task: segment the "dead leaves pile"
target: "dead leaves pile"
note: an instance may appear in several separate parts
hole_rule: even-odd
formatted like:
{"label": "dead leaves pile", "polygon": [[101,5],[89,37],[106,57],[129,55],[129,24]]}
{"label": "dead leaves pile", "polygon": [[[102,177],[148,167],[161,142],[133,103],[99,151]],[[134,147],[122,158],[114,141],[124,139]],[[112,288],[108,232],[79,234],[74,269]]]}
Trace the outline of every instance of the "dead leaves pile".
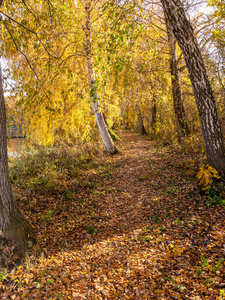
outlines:
{"label": "dead leaves pile", "polygon": [[22,209],[35,228],[42,246],[47,250],[48,258],[41,260],[36,266],[28,262],[22,267],[14,268],[12,272],[1,272],[0,277],[0,289],[1,299],[191,299],[195,300],[206,299],[225,299],[225,242],[224,221],[225,211],[223,206],[207,206],[205,197],[196,188],[196,167],[193,159],[190,155],[167,148],[154,147],[154,143],[128,132],[121,132],[122,140],[118,145],[122,152],[115,156],[104,156],[95,160],[89,168],[80,171],[79,177],[62,180],[57,192],[46,189],[29,191],[29,193],[17,189]]}

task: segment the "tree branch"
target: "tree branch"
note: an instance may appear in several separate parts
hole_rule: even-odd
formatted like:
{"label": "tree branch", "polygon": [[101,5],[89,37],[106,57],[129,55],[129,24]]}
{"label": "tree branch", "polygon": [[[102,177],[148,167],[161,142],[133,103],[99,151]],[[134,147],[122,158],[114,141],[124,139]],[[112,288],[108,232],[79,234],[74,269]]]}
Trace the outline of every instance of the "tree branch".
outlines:
{"label": "tree branch", "polygon": [[23,24],[22,24],[14,19],[8,15],[2,12],[1,12],[3,15],[13,22],[22,27],[28,31],[34,34],[38,39],[38,40],[41,44],[49,56],[53,57],[51,58],[59,59],[60,57],[53,55],[48,51],[46,47],[41,40],[38,35],[38,33],[37,33]]}
{"label": "tree branch", "polygon": [[39,83],[40,81],[41,85],[40,85],[44,92],[45,96],[49,99],[49,98],[44,88],[43,89],[43,85],[40,80],[36,72],[32,66],[29,60],[25,54],[19,49],[13,36],[11,32],[6,24],[6,22],[3,23],[13,42],[15,46],[16,50],[22,54],[26,60],[30,68],[36,77]]}

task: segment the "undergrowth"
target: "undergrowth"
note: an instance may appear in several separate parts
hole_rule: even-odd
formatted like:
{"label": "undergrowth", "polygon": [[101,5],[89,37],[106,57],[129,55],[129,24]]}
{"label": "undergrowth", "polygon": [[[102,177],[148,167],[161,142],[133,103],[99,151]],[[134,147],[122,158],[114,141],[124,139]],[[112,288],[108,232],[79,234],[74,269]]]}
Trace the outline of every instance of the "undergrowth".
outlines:
{"label": "undergrowth", "polygon": [[208,205],[218,204],[219,205],[225,205],[224,192],[224,182],[221,178],[218,173],[214,168],[207,164],[204,164],[200,165],[198,173],[197,172],[198,185],[201,191],[202,191],[207,195],[207,199],[205,203]]}
{"label": "undergrowth", "polygon": [[23,188],[36,188],[39,186],[44,186],[47,188],[55,188],[57,185],[59,180],[71,178],[76,179],[76,175],[78,174],[80,169],[90,168],[94,157],[98,155],[102,148],[94,144],[91,145],[87,144],[79,147],[64,145],[53,147],[34,146],[32,147],[24,147],[18,157],[10,157],[9,170],[9,175],[12,183]]}

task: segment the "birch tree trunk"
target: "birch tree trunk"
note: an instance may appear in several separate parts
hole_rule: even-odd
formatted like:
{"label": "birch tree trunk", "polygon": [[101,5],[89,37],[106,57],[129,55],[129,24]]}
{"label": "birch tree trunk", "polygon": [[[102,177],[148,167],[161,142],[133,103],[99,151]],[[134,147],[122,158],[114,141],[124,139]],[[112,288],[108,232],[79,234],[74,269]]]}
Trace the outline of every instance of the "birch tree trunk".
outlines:
{"label": "birch tree trunk", "polygon": [[187,134],[191,133],[190,132],[186,117],[185,112],[181,95],[180,84],[178,69],[177,65],[176,48],[176,40],[173,34],[172,29],[168,21],[166,14],[165,15],[166,27],[169,46],[170,58],[170,69],[171,75],[172,93],[174,110],[177,122],[177,126],[178,140],[181,140],[181,136]]}
{"label": "birch tree trunk", "polygon": [[225,179],[225,153],[224,142],[220,124],[218,118],[215,100],[209,80],[207,75],[202,56],[197,43],[192,27],[187,19],[182,5],[180,0],[160,0],[164,8],[166,16],[172,28],[174,36],[175,36],[184,56],[189,73],[192,85],[199,114],[202,131],[206,148],[206,153],[209,164],[216,169],[221,176]]}
{"label": "birch tree trunk", "polygon": [[9,176],[8,167],[7,144],[6,120],[5,105],[3,91],[3,80],[1,70],[1,64],[0,67],[0,237],[10,241],[16,244],[16,251],[20,257],[25,257],[29,248],[32,252],[35,251],[35,255],[40,255],[40,249],[35,232],[29,223],[25,220],[24,216],[20,212],[15,199],[12,192],[11,187]]}
{"label": "birch tree trunk", "polygon": [[99,131],[107,152],[111,154],[113,154],[117,153],[117,150],[112,139],[110,135],[106,124],[102,113],[100,110],[100,105],[97,92],[96,89],[96,82],[94,70],[93,65],[92,55],[91,34],[91,8],[90,1],[85,0],[86,21],[85,28],[85,38],[84,42],[85,46],[85,53],[88,76],[88,79],[90,91],[90,95],[92,99],[94,111],[95,116]]}

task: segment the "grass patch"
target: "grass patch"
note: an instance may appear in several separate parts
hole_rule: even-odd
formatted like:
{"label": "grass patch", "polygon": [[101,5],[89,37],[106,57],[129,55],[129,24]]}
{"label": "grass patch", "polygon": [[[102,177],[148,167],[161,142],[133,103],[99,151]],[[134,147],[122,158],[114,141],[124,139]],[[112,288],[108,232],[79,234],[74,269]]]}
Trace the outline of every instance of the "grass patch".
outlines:
{"label": "grass patch", "polygon": [[[22,188],[35,188],[42,187],[56,189],[60,181],[65,180],[72,179],[77,182],[76,178],[80,170],[86,170],[92,168],[92,161],[94,157],[92,152],[83,153],[75,147],[66,146],[58,147],[43,147],[37,146],[32,148],[26,148],[19,157],[10,159],[10,168],[9,172],[12,183]],[[67,195],[69,198],[69,191]]]}

